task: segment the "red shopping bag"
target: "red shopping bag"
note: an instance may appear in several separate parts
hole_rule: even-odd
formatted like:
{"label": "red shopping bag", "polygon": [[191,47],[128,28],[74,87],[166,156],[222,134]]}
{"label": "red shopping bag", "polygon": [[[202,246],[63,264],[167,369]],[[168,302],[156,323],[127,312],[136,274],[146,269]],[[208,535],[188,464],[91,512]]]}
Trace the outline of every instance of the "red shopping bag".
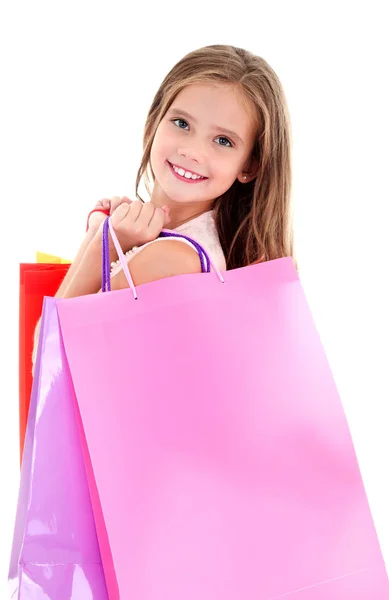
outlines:
{"label": "red shopping bag", "polygon": [[22,457],[32,384],[32,357],[34,332],[37,322],[41,315],[44,296],[54,296],[62,282],[71,264],[22,263],[20,267],[19,323],[19,420],[20,442],[20,456]]}

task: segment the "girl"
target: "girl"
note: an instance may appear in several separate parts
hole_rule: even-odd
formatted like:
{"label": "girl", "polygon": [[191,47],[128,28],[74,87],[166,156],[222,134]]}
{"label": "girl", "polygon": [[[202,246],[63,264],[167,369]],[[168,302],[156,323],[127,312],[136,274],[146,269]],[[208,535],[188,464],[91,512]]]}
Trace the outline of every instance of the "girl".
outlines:
{"label": "girl", "polygon": [[[193,238],[202,245],[221,270],[243,267],[254,263],[290,256],[295,260],[291,207],[291,159],[290,120],[284,93],[278,77],[265,60],[243,49],[228,45],[210,45],[189,53],[174,66],[164,79],[152,102],[145,125],[143,144],[144,152],[136,181],[136,200],[116,197],[100,201],[90,215],[86,237],[55,297],[66,298],[99,292],[101,281],[101,255],[103,222],[106,218],[102,211],[107,210],[122,248],[131,263],[131,272],[135,285],[170,276],[201,271],[199,256],[192,246],[184,240],[157,237],[165,227]],[[117,290],[128,286],[112,243],[110,250],[112,265],[111,290]],[[144,174],[150,201],[145,204],[138,194],[139,184]],[[39,322],[35,334],[34,363],[39,329]],[[154,186],[150,191],[149,168]]]}

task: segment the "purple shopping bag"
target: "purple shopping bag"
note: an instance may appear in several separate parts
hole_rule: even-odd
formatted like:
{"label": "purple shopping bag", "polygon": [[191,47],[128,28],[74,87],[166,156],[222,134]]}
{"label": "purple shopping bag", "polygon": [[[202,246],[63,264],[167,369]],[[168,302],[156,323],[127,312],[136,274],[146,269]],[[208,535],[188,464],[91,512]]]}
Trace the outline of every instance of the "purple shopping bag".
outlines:
{"label": "purple shopping bag", "polygon": [[[152,600],[389,600],[389,583],[347,422],[331,371],[292,259],[284,258],[226,272],[182,275],[148,283],[135,289],[123,254],[118,251],[130,288],[56,302],[63,338],[90,460],[86,468],[110,599]],[[104,227],[105,289],[109,289],[107,223],[117,244],[109,219]]]}
{"label": "purple shopping bag", "polygon": [[[84,434],[60,331],[56,299],[45,297],[44,301],[38,350],[28,417],[21,473],[20,487],[9,574],[12,600],[108,600],[108,594],[100,554],[86,473],[90,459],[84,439]],[[194,240],[186,239],[199,249],[202,270],[210,271],[209,259],[201,254],[201,249]],[[102,273],[102,287],[109,287],[109,267],[105,262]],[[100,540],[105,545],[106,533],[101,525],[99,529]],[[113,592],[111,584],[111,597],[118,597],[117,587]],[[171,233],[171,237],[186,237]],[[99,515],[99,507],[95,505],[95,510]]]}
{"label": "purple shopping bag", "polygon": [[42,319],[42,324],[23,455],[19,496],[9,575],[12,600],[107,600],[108,596],[100,555],[77,422],[74,392],[60,333],[55,298],[45,298]]}

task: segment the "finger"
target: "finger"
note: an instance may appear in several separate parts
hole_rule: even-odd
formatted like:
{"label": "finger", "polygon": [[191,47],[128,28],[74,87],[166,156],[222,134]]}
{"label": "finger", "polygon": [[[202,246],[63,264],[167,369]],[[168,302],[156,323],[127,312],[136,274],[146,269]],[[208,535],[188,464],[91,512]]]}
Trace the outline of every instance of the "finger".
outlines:
{"label": "finger", "polygon": [[117,196],[115,196],[111,198],[110,214],[112,215],[115,211],[117,207],[121,204],[121,198]]}
{"label": "finger", "polygon": [[112,215],[111,220],[112,220],[112,224],[115,228],[122,221],[127,218],[128,215],[130,211],[131,205],[130,205],[126,203],[121,203],[115,210]]}
{"label": "finger", "polygon": [[142,227],[148,228],[153,217],[155,210],[155,205],[151,202],[147,202],[143,204],[143,206],[142,211],[137,221],[138,224]]}
{"label": "finger", "polygon": [[157,238],[164,227],[165,221],[165,213],[162,208],[156,207],[154,213],[149,225],[149,231],[150,237]]}
{"label": "finger", "polygon": [[164,227],[170,223],[171,221],[170,211],[170,207],[168,205],[164,205],[162,208],[162,209],[164,212]]}
{"label": "finger", "polygon": [[107,198],[105,198],[100,201],[103,208],[107,210],[108,209],[110,209],[111,204],[111,200]]}
{"label": "finger", "polygon": [[128,205],[132,203],[132,199],[131,201],[128,197],[123,196],[125,197],[113,197],[112,202],[111,214],[113,213],[120,204],[124,203]]}
{"label": "finger", "polygon": [[141,201],[136,200],[136,201],[131,202],[129,206],[129,212],[134,221],[137,221],[140,215],[141,215],[142,209],[144,205]]}

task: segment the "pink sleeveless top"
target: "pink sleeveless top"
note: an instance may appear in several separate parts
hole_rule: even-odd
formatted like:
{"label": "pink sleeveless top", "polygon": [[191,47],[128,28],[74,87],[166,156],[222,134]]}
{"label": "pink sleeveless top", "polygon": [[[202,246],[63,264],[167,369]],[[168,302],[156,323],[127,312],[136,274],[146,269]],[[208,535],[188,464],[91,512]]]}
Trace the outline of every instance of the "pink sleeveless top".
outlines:
{"label": "pink sleeveless top", "polygon": [[[226,271],[226,260],[220,242],[214,219],[214,211],[210,210],[196,217],[172,230],[176,233],[180,233],[189,237],[200,244],[208,254],[220,271]],[[153,243],[159,243],[172,239],[170,238],[157,238],[156,240],[147,243],[139,247],[135,247],[125,253],[128,263],[133,256],[147,246]],[[118,259],[117,261],[111,264],[111,276],[117,274],[122,268]],[[189,241],[180,238],[175,238],[189,245],[193,248]]]}

